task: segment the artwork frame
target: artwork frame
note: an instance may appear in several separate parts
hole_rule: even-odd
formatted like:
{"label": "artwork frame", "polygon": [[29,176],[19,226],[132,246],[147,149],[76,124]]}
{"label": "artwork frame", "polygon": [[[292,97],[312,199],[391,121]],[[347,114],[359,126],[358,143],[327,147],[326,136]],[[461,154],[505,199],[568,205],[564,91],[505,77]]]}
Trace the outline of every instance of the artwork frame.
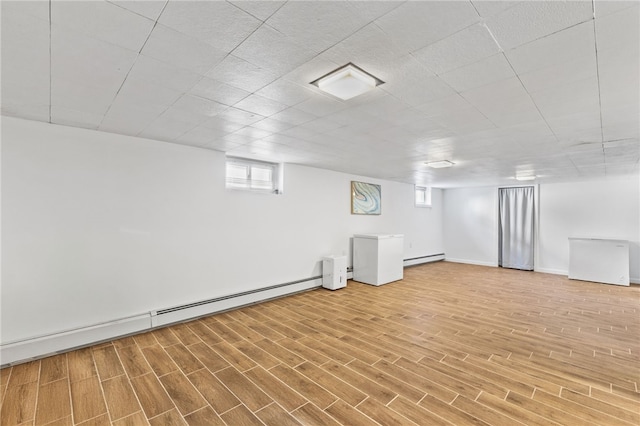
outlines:
{"label": "artwork frame", "polygon": [[381,215],[381,185],[374,184],[356,181],[351,181],[351,214],[360,215]]}

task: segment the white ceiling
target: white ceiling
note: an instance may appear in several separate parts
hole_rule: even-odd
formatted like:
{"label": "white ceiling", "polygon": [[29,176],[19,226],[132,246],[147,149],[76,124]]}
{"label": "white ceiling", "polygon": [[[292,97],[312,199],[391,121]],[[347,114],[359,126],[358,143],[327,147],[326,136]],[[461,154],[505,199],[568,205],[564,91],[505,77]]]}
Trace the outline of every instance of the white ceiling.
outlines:
{"label": "white ceiling", "polygon": [[[540,183],[639,173],[640,144],[639,77],[640,3],[636,1],[366,1],[50,1],[2,1],[2,115],[17,117],[224,151],[231,155],[300,164],[397,181],[443,187],[515,183],[516,174],[536,174]],[[323,93],[308,83],[350,61],[387,83],[364,95],[344,102]],[[456,165],[448,169],[428,169],[424,162],[450,159]]]}

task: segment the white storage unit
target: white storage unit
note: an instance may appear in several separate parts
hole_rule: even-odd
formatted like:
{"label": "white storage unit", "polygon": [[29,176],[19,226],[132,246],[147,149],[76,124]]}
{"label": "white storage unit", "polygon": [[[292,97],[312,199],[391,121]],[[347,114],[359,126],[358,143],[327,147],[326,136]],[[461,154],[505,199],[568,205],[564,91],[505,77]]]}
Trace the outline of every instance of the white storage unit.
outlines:
{"label": "white storage unit", "polygon": [[347,279],[346,264],[347,266],[346,256],[340,255],[341,256],[336,255],[332,256],[323,257],[322,278],[323,287],[332,290],[334,290],[346,287]]}
{"label": "white storage unit", "polygon": [[399,234],[359,234],[354,236],[353,247],[353,280],[372,285],[380,285],[403,279],[403,235]]}
{"label": "white storage unit", "polygon": [[569,273],[569,278],[573,279],[628,286],[630,284],[629,273],[629,243],[625,240],[584,238],[569,238],[570,246]]}

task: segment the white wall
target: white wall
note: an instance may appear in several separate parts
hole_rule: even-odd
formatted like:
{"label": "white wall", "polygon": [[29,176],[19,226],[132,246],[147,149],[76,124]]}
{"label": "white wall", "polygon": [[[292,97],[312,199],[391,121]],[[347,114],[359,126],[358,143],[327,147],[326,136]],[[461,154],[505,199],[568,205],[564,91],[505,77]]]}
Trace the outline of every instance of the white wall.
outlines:
{"label": "white wall", "polygon": [[498,204],[497,189],[493,187],[481,187],[479,188],[444,189],[443,200],[444,230],[444,242],[446,259],[450,261],[491,266],[498,266],[498,236],[497,214]]}
{"label": "white wall", "polygon": [[[630,275],[632,282],[640,282],[640,183],[636,177],[604,179],[598,181],[540,184],[538,195],[538,232],[535,270],[567,275],[569,260],[569,237],[591,237],[630,240]],[[443,195],[444,231],[444,243],[447,260],[498,266],[497,187],[479,187],[474,188],[446,189]]]}
{"label": "white wall", "polygon": [[630,252],[630,278],[636,282],[640,282],[640,183],[637,178],[613,179],[575,183],[566,183],[540,186],[540,222],[539,231],[540,245],[538,267],[540,271],[567,274],[569,261],[569,237],[604,238],[629,240]]}
{"label": "white wall", "polygon": [[[433,190],[433,209],[413,207],[413,186],[294,165],[286,165],[284,194],[278,196],[229,191],[224,188],[224,153],[136,138],[3,117],[2,128],[2,343],[10,342],[81,327],[154,310],[320,275],[321,257],[330,254],[350,254],[350,238],[354,233],[384,232],[405,234],[405,258],[443,253],[441,191]],[[382,184],[382,216],[350,215],[350,180],[360,180]]]}

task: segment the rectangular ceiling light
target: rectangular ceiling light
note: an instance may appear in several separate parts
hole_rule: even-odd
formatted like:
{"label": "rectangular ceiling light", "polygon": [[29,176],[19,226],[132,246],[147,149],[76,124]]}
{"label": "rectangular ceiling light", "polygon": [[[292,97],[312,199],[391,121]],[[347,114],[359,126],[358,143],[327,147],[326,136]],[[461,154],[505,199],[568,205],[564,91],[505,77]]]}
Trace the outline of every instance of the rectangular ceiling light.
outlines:
{"label": "rectangular ceiling light", "polygon": [[383,82],[375,77],[356,66],[350,63],[343,66],[310,83],[315,85],[321,90],[343,100],[347,100],[362,94],[370,90],[383,83]]}
{"label": "rectangular ceiling light", "polygon": [[535,180],[536,178],[536,176],[534,175],[530,176],[516,176],[516,180],[521,181],[528,181]]}
{"label": "rectangular ceiling light", "polygon": [[443,161],[426,162],[425,164],[430,167],[435,168],[445,168],[450,167],[454,165],[455,164],[447,160],[441,160]]}

